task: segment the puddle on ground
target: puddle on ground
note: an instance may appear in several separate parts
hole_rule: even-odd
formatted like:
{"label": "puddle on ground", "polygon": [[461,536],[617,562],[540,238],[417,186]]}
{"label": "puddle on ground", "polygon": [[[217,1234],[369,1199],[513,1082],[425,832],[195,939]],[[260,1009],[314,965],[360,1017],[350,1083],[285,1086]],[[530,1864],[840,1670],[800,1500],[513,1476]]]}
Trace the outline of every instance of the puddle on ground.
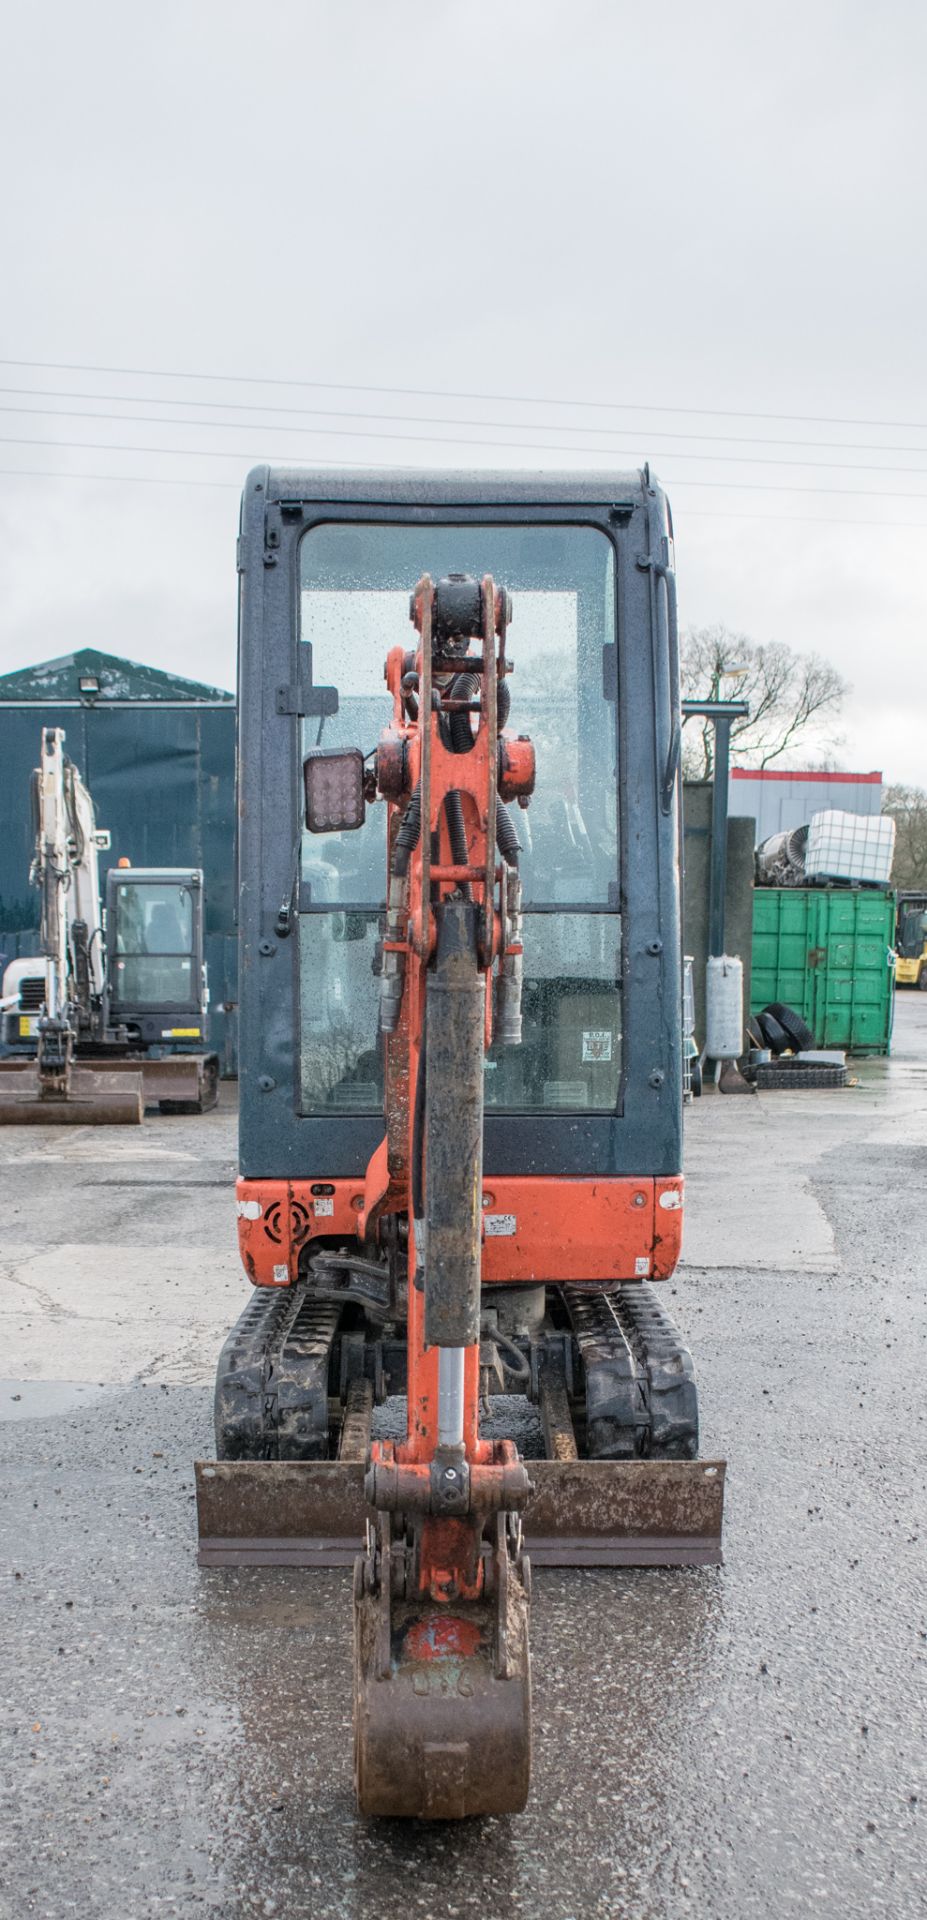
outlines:
{"label": "puddle on ground", "polygon": [[4,1422],[33,1418],[51,1418],[64,1416],[115,1391],[125,1391],[124,1387],[96,1383],[61,1381],[0,1379],[0,1422]]}

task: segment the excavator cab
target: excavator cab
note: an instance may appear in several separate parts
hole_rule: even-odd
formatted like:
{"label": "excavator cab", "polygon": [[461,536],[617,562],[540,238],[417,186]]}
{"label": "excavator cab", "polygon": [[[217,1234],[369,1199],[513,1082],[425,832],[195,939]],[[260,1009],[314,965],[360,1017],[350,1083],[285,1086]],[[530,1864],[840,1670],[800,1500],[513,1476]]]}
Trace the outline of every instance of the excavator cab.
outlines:
{"label": "excavator cab", "polygon": [[679,801],[680,707],[672,533],[668,502],[650,475],[341,474],[260,468],[248,478],[242,506],[239,727],[241,993],[240,1252],[254,1294],[219,1358],[215,1460],[196,1465],[201,1564],[355,1565],[355,1779],[362,1812],[434,1818],[518,1810],[529,1788],[529,1565],[706,1565],[719,1562],[724,1463],[700,1460],[693,1363],[655,1285],[674,1272],[682,1232],[682,974]]}
{"label": "excavator cab", "polygon": [[205,1040],[208,996],[204,961],[203,878],[202,870],[132,868],[124,865],[109,869],[106,886],[107,1024],[125,1028],[132,1046],[155,1046],[186,1051]]}

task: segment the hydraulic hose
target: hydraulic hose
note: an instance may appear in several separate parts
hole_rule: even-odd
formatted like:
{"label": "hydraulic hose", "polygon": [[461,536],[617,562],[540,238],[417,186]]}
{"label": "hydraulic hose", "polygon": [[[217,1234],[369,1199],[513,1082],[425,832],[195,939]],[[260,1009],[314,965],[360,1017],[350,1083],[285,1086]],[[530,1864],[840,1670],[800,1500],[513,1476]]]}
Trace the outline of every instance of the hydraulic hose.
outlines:
{"label": "hydraulic hose", "polygon": [[461,796],[457,790],[447,792],[445,800],[445,810],[454,865],[467,866],[469,858],[469,852]]}
{"label": "hydraulic hose", "polygon": [[[466,866],[470,857],[460,792],[452,790],[445,797],[445,812],[454,865]],[[473,747],[473,737],[469,713],[465,710],[457,708],[441,716],[440,725],[442,738],[449,751],[456,754],[467,752]],[[478,696],[480,683],[477,675],[464,673],[454,677],[447,691],[449,699],[471,702]],[[470,897],[470,888],[468,883],[464,888],[465,897]]]}
{"label": "hydraulic hose", "polygon": [[[468,752],[472,747],[474,738],[471,727],[469,714],[466,710],[456,709],[445,716],[442,725],[442,732],[449,749],[454,753]],[[473,702],[479,694],[480,682],[477,675],[465,673],[455,676],[447,690],[448,699]]]}
{"label": "hydraulic hose", "polygon": [[[424,1218],[424,1135],[426,1068],[427,996],[423,1002],[421,1032],[414,1098],[411,1179],[412,1217],[418,1222]],[[420,1265],[422,1249],[418,1247],[417,1252]]]}
{"label": "hydraulic hose", "polygon": [[421,793],[420,784],[416,784],[397,831],[393,850],[392,871],[394,876],[405,876],[408,871],[411,855],[419,840],[421,829]]}
{"label": "hydraulic hose", "polygon": [[496,840],[499,851],[508,865],[517,868],[520,848],[517,832],[510,813],[503,802],[497,798],[496,807]]}

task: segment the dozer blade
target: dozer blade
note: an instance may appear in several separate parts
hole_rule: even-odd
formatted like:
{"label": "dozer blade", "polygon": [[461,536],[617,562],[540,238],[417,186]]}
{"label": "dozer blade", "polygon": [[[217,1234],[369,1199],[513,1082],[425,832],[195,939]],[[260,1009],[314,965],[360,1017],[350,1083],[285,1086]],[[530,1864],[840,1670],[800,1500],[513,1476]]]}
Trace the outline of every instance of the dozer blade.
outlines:
{"label": "dozer blade", "polygon": [[409,1600],[390,1595],[402,1583],[395,1546],[390,1556],[387,1521],[369,1540],[367,1551],[355,1566],[354,1719],[355,1789],[362,1815],[445,1820],[522,1811],[530,1783],[531,1741],[527,1569],[511,1550],[500,1523],[490,1597],[436,1606],[426,1595]]}
{"label": "dozer blade", "polygon": [[72,1067],[68,1095],[50,1096],[41,1092],[34,1064],[5,1073],[0,1064],[0,1125],[138,1125],[143,1117],[142,1073],[115,1072],[82,1067]]}
{"label": "dozer blade", "polygon": [[141,1073],[145,1106],[158,1105],[163,1112],[201,1113],[212,1110],[217,1105],[219,1068],[218,1056],[214,1053],[202,1055],[165,1055],[157,1059],[146,1057],[131,1063]]}
{"label": "dozer blade", "polygon": [[[713,1566],[722,1564],[721,1541],[725,1466],[718,1461],[575,1461],[529,1460],[526,1464],[534,1489],[523,1515],[525,1548],[535,1566]],[[288,1565],[304,1567],[349,1566],[363,1548],[366,1518],[363,1465],[345,1462],[224,1461],[195,1463],[200,1566]]]}

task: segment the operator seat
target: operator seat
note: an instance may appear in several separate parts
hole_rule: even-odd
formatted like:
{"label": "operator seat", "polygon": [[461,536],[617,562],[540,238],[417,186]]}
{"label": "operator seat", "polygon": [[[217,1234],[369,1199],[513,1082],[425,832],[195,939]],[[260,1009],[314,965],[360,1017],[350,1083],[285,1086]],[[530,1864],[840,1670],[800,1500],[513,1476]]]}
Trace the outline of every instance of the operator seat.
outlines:
{"label": "operator seat", "polygon": [[186,951],[180,917],[174,905],[167,903],[159,903],[152,908],[145,935],[146,951],[150,954],[174,954]]}

